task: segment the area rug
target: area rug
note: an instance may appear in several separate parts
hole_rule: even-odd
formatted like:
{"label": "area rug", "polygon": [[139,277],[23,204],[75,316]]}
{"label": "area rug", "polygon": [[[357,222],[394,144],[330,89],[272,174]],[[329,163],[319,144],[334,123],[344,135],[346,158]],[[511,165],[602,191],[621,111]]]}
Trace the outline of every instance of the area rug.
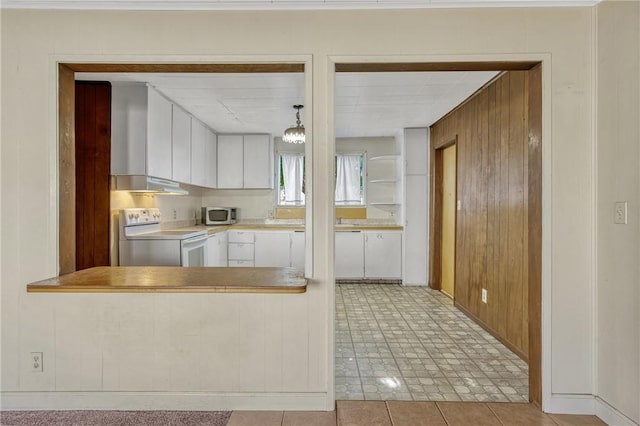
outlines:
{"label": "area rug", "polygon": [[225,426],[232,412],[213,411],[209,412],[201,411],[0,411],[0,425],[7,426],[135,426]]}

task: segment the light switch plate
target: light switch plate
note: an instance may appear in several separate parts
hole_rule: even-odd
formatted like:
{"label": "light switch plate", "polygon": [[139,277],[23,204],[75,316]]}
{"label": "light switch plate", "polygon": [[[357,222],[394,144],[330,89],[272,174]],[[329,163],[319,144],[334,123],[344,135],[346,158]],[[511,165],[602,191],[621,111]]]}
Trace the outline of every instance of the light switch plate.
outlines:
{"label": "light switch plate", "polygon": [[617,224],[627,224],[627,203],[626,201],[620,202],[615,202],[614,223]]}

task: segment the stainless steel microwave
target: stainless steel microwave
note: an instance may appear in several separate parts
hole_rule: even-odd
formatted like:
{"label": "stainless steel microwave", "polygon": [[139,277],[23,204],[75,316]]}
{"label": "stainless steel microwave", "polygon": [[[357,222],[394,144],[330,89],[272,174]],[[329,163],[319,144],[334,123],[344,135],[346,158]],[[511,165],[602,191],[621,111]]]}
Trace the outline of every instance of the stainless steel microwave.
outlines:
{"label": "stainless steel microwave", "polygon": [[219,225],[232,224],[236,223],[237,217],[237,208],[229,207],[202,207],[202,220],[204,225]]}

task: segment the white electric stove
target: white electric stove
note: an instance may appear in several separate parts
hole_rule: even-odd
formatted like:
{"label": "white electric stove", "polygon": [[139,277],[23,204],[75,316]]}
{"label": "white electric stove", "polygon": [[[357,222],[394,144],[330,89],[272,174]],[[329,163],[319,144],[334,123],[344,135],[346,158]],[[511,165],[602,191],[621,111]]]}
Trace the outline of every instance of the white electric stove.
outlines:
{"label": "white electric stove", "polygon": [[160,209],[155,208],[134,208],[120,210],[119,235],[119,265],[124,266],[204,266],[207,258],[207,231],[167,230],[162,230],[160,225],[161,219]]}

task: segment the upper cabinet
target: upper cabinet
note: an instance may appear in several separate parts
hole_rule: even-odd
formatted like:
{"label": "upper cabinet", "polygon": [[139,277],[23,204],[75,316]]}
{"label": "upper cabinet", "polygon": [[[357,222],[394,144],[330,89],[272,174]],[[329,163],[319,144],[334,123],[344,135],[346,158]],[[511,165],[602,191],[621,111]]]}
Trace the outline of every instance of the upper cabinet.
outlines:
{"label": "upper cabinet", "polygon": [[203,123],[148,85],[137,83],[112,83],[112,138],[111,175],[144,175],[211,188],[249,189],[272,189],[274,170],[273,141],[269,134],[251,134],[217,135]]}
{"label": "upper cabinet", "polygon": [[200,186],[214,188],[217,186],[217,178],[216,174],[217,166],[217,139],[215,133],[198,120],[192,117],[191,122],[191,183]]}
{"label": "upper cabinet", "polygon": [[191,116],[186,112],[173,104],[172,135],[172,179],[179,182],[187,183],[191,183]]}
{"label": "upper cabinet", "polygon": [[218,135],[217,160],[217,187],[225,189],[234,188],[243,188],[243,135]]}
{"label": "upper cabinet", "polygon": [[271,136],[267,134],[254,134],[252,135],[218,135],[217,182],[217,188],[237,189],[241,188],[254,189],[273,189],[273,148]]}
{"label": "upper cabinet", "polygon": [[172,105],[170,101],[151,88],[147,88],[147,139],[146,150],[148,162],[147,163],[147,174],[151,176],[172,179],[172,165],[171,161],[172,143],[171,133],[172,123]]}
{"label": "upper cabinet", "polygon": [[112,83],[112,110],[111,173],[115,175],[146,175],[168,179],[172,179],[171,138],[172,116],[172,103],[153,89],[143,84],[121,83]]}

